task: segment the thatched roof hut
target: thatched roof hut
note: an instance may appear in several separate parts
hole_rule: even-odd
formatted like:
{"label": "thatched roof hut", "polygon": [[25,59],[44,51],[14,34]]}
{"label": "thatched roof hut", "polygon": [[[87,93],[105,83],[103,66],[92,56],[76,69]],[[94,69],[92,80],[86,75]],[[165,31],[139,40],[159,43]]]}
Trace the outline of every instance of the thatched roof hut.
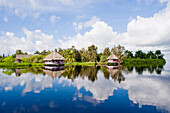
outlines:
{"label": "thatched roof hut", "polygon": [[28,55],[20,54],[16,54],[15,61],[16,62],[21,63],[21,59],[23,58],[27,58],[33,55]]}
{"label": "thatched roof hut", "polygon": [[15,56],[16,59],[27,58],[33,55],[28,55],[20,54],[16,54],[16,58]]}
{"label": "thatched roof hut", "polygon": [[50,61],[55,60],[62,61],[67,60],[59,54],[56,52],[54,51],[51,53],[42,60],[45,61]]}
{"label": "thatched roof hut", "polygon": [[111,55],[106,59],[110,60],[113,60],[114,59],[118,60],[118,57],[112,54],[113,55]]}

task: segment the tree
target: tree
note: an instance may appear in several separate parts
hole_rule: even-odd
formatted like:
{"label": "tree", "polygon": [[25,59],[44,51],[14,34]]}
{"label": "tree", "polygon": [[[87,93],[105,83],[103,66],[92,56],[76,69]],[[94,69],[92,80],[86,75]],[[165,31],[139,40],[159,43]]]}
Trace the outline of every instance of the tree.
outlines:
{"label": "tree", "polygon": [[123,46],[119,45],[117,47],[113,47],[111,50],[112,54],[116,55],[121,63],[123,62],[123,60],[126,56],[125,52],[125,48]]}
{"label": "tree", "polygon": [[57,52],[57,49],[55,49],[55,52]]}
{"label": "tree", "polygon": [[90,61],[88,59],[88,54],[87,49],[86,51],[83,47],[79,52],[81,57],[81,61],[84,62]]}
{"label": "tree", "polygon": [[88,58],[90,62],[96,62],[97,60],[97,47],[94,46],[96,45],[92,45],[88,47]]}
{"label": "tree", "polygon": [[15,60],[16,59],[11,56],[9,56],[5,58],[1,61],[8,63],[13,63]]}
{"label": "tree", "polygon": [[156,59],[156,55],[152,52],[154,51],[148,51],[147,56],[149,59]]}
{"label": "tree", "polygon": [[5,56],[4,52],[2,57],[4,58]]}
{"label": "tree", "polygon": [[104,49],[103,55],[105,56],[109,56],[110,55],[110,51],[109,47],[108,47]]}
{"label": "tree", "polygon": [[69,49],[68,48],[67,52],[66,56],[67,55],[66,61],[69,62],[74,62],[76,60],[73,58],[73,54],[71,50]]}
{"label": "tree", "polygon": [[16,54],[22,54],[24,53],[20,50],[16,50]]}
{"label": "tree", "polygon": [[127,56],[127,58],[133,58],[133,54],[132,51],[130,51],[126,50],[125,53]]}
{"label": "tree", "polygon": [[161,50],[157,50],[156,49],[155,54],[157,58],[158,60],[162,54],[161,51]]}
{"label": "tree", "polygon": [[75,47],[73,45],[71,49],[73,57],[77,63],[78,62],[81,61],[81,57],[79,51],[75,49]]}
{"label": "tree", "polygon": [[39,55],[40,53],[38,50],[33,53]]}

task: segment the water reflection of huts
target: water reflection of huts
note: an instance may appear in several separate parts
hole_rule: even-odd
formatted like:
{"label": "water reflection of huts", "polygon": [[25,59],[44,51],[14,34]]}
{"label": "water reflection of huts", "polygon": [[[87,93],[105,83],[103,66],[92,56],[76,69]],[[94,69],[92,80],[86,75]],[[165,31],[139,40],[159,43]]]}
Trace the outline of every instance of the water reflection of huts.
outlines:
{"label": "water reflection of huts", "polygon": [[117,80],[120,84],[122,80],[123,82],[125,79],[125,78],[122,73],[120,69],[118,68],[114,68],[111,66],[107,66],[107,70],[110,74],[112,79],[114,79],[116,81]]}
{"label": "water reflection of huts", "polygon": [[57,77],[59,77],[66,71],[64,70],[59,70],[55,71],[47,70],[42,70],[53,79]]}

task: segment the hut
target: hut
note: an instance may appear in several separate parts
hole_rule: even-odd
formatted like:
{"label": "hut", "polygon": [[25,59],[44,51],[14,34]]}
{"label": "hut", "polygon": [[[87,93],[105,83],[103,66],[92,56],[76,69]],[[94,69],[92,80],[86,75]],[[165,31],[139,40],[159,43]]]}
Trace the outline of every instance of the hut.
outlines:
{"label": "hut", "polygon": [[48,66],[55,65],[63,65],[64,63],[65,58],[61,56],[61,55],[54,51],[51,53],[42,60],[45,62],[44,65],[50,65]]}
{"label": "hut", "polygon": [[118,57],[112,54],[113,55],[110,55],[107,59],[107,65],[110,66],[118,66],[119,64]]}
{"label": "hut", "polygon": [[21,63],[22,59],[21,61],[22,58],[27,58],[33,55],[28,55],[20,54],[16,54],[15,61],[15,62],[20,63]]}
{"label": "hut", "polygon": [[112,54],[113,55],[110,55],[107,59],[108,61],[106,62],[111,63],[119,63],[118,58],[118,57]]}

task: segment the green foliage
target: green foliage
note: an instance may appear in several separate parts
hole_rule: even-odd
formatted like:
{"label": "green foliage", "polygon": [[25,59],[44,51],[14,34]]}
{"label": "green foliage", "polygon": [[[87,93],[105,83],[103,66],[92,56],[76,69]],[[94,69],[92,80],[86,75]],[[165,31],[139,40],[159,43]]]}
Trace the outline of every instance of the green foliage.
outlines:
{"label": "green foliage", "polygon": [[105,56],[103,54],[100,58],[100,62],[106,62],[108,57],[109,56]]}
{"label": "green foliage", "polygon": [[43,60],[45,56],[41,55],[34,55],[32,56],[28,57],[30,58],[24,58],[20,59],[23,61],[21,62],[30,63],[43,63]]}
{"label": "green foliage", "polygon": [[4,63],[0,63],[0,67],[18,67],[16,68],[21,67],[23,68],[24,67],[42,67],[44,65],[41,63],[8,63],[2,62]]}
{"label": "green foliage", "polygon": [[13,72],[14,74],[14,69],[8,69],[1,72],[8,75],[10,75],[8,76],[12,75]]}
{"label": "green foliage", "polygon": [[160,64],[164,65],[166,63],[165,59],[138,59],[132,58],[134,59],[125,59],[123,63],[123,65],[136,64],[136,65],[141,64]]}
{"label": "green foliage", "polygon": [[133,58],[134,57],[132,51],[130,51],[126,50],[125,53],[127,58]]}
{"label": "green foliage", "polygon": [[125,51],[125,47],[124,47],[120,45],[116,46],[118,47],[113,47],[111,50],[112,54],[116,55],[118,58],[121,64],[123,61],[123,60],[126,56]]}
{"label": "green foliage", "polygon": [[88,47],[88,58],[89,62],[96,62],[97,60],[97,47],[96,47],[93,45],[92,45]]}
{"label": "green foliage", "polygon": [[9,56],[5,58],[1,61],[8,63],[13,63],[15,60],[16,59],[11,56]]}
{"label": "green foliage", "polygon": [[67,56],[66,61],[69,62],[75,62],[75,59],[73,57],[73,52],[69,49],[68,49],[66,54]]}
{"label": "green foliage", "polygon": [[110,51],[109,47],[108,47],[104,49],[103,55],[105,56],[109,56],[111,54]]}

